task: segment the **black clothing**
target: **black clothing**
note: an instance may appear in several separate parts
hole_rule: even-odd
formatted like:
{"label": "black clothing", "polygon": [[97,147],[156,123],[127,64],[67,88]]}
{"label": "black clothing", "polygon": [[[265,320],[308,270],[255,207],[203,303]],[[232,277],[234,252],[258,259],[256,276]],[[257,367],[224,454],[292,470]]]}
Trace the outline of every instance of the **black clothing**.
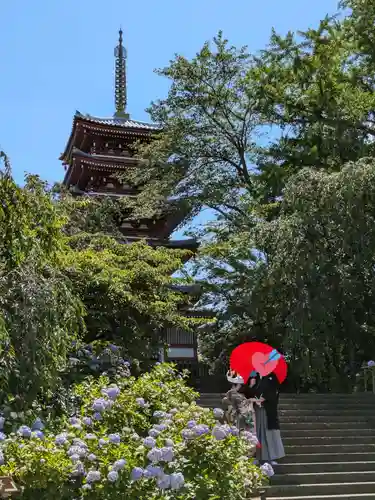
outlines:
{"label": "black clothing", "polygon": [[267,418],[267,426],[268,430],[279,430],[280,428],[278,414],[278,409],[279,393],[278,389],[279,385],[277,378],[273,373],[260,379],[259,375],[256,379],[255,385],[251,387],[247,384],[243,385],[239,391],[244,394],[247,398],[263,397],[264,399],[263,406],[266,412]]}

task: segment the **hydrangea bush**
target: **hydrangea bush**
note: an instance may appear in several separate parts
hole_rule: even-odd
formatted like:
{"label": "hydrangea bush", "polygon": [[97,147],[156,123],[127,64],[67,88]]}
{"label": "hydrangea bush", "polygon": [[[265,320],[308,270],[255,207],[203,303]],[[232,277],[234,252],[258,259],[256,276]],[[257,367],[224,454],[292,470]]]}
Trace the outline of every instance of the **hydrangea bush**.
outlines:
{"label": "hydrangea bush", "polygon": [[[104,376],[80,384],[74,389],[82,402],[75,415],[67,416],[54,426],[45,425],[41,419],[24,423],[14,432],[1,434],[0,475],[11,475],[22,489],[21,498],[25,500],[68,500],[89,498],[93,500],[138,499],[221,499],[242,500],[250,498],[266,481],[266,472],[255,466],[251,457],[256,447],[256,437],[250,433],[239,434],[237,429],[221,423],[222,413],[199,407],[195,402],[196,393],[185,385],[184,378],[169,365],[163,364],[154,367],[152,371],[137,378],[116,376],[112,380]],[[6,420],[1,418],[0,427],[6,428]]]}

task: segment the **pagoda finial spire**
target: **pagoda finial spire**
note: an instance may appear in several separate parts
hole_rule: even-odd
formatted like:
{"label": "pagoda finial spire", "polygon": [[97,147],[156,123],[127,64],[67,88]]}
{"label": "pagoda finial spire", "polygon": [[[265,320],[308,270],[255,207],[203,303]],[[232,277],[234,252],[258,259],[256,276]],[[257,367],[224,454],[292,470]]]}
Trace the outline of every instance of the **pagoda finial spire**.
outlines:
{"label": "pagoda finial spire", "polygon": [[123,45],[123,39],[122,37],[123,33],[121,27],[119,33],[119,37],[118,44],[115,49],[115,110],[116,108],[115,116],[119,117],[128,118],[129,116],[126,112],[127,97],[126,78],[126,51]]}

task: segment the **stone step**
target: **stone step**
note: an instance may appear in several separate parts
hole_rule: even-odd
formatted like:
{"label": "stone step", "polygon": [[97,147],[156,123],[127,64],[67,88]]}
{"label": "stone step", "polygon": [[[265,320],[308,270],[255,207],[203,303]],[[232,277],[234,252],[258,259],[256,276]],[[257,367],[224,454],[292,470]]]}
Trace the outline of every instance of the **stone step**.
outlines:
{"label": "stone step", "polygon": [[325,453],[338,453],[347,454],[351,453],[360,452],[375,452],[375,443],[364,443],[348,444],[338,444],[302,445],[295,445],[285,446],[286,455],[304,454]]}
{"label": "stone step", "polygon": [[317,484],[340,483],[373,482],[375,485],[375,469],[368,471],[358,471],[344,472],[340,471],[336,472],[329,472],[307,473],[303,472],[290,474],[278,474],[272,478],[272,486],[283,485]]}
{"label": "stone step", "polygon": [[321,446],[354,445],[358,444],[375,445],[375,435],[362,435],[360,431],[357,431],[357,435],[349,436],[344,434],[337,436],[305,436],[307,435],[289,437],[282,433],[283,442],[285,446],[294,446],[298,445],[315,446]]}
{"label": "stone step", "polygon": [[336,415],[325,415],[319,414],[301,415],[294,415],[284,414],[280,416],[280,421],[287,422],[295,423],[302,422],[327,422],[327,420],[331,422],[351,422],[355,421],[362,422],[375,422],[375,409],[373,416],[360,414],[358,415],[347,415],[344,413]]}
{"label": "stone step", "polygon": [[324,452],[321,450],[317,452],[303,452],[290,454],[282,461],[288,464],[303,463],[312,463],[310,464],[320,463],[341,462],[339,463],[347,462],[370,461],[375,461],[375,451],[352,451],[349,456],[339,451],[339,452],[326,451]]}
{"label": "stone step", "polygon": [[[367,471],[375,471],[375,460],[371,461],[329,462],[285,463],[284,462],[274,467],[275,471],[277,475],[286,474],[311,473],[314,474],[321,472],[344,472]],[[287,456],[284,460],[288,460]]]}
{"label": "stone step", "polygon": [[375,493],[359,493],[359,494],[325,495],[303,496],[293,496],[273,497],[273,500],[375,500]]}
{"label": "stone step", "polygon": [[373,426],[366,421],[348,420],[350,421],[337,422],[323,421],[313,422],[309,421],[295,422],[288,422],[284,421],[282,426],[282,430],[292,430],[300,432],[301,431],[308,431],[312,430],[316,431],[325,430],[329,431],[331,430],[344,431],[344,432],[348,429],[357,429],[362,431],[363,429],[374,428],[375,430],[375,423]]}
{"label": "stone step", "polygon": [[307,416],[311,417],[312,415],[317,416],[342,416],[343,414],[347,417],[349,416],[353,417],[362,416],[373,416],[375,412],[375,405],[372,407],[362,409],[362,407],[349,408],[341,410],[335,407],[324,409],[320,408],[310,409],[306,408],[292,409],[279,409],[279,413],[280,417],[285,416],[292,417]]}
{"label": "stone step", "polygon": [[347,403],[343,402],[337,403],[321,403],[318,405],[310,402],[306,403],[287,403],[283,401],[279,403],[279,410],[307,410],[311,411],[322,410],[327,410],[336,409],[342,411],[351,410],[359,410],[374,411],[375,407],[375,403],[369,402],[365,402],[361,403],[357,402],[353,402]]}
{"label": "stone step", "polygon": [[309,427],[296,428],[291,425],[287,428],[283,425],[282,431],[282,435],[283,439],[288,438],[294,438],[301,439],[299,438],[321,437],[336,438],[345,439],[351,437],[364,436],[375,439],[375,427],[367,429],[358,427],[354,428],[355,424],[353,424],[353,428],[338,428],[336,427],[320,428],[317,429]]}
{"label": "stone step", "polygon": [[317,483],[292,485],[279,485],[271,486],[266,492],[266,498],[289,498],[295,496],[299,497],[303,496],[307,497],[316,496],[343,495],[346,500],[350,494],[356,494],[363,493],[361,494],[374,493],[375,491],[375,482],[371,481],[367,481],[365,482],[351,482],[329,483],[315,484]]}

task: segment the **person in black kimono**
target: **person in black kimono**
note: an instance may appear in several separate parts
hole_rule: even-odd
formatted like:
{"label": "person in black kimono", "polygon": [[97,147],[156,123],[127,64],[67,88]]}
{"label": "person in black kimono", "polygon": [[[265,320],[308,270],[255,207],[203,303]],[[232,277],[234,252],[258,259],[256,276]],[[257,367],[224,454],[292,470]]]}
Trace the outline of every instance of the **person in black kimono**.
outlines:
{"label": "person in black kimono", "polygon": [[242,386],[240,390],[247,398],[253,400],[255,409],[257,437],[260,443],[261,447],[257,449],[257,459],[262,463],[271,463],[272,466],[278,463],[276,461],[286,456],[280,433],[280,428],[278,414],[279,388],[279,383],[275,374],[272,373],[265,377],[262,377],[258,374],[250,377],[248,382]]}

